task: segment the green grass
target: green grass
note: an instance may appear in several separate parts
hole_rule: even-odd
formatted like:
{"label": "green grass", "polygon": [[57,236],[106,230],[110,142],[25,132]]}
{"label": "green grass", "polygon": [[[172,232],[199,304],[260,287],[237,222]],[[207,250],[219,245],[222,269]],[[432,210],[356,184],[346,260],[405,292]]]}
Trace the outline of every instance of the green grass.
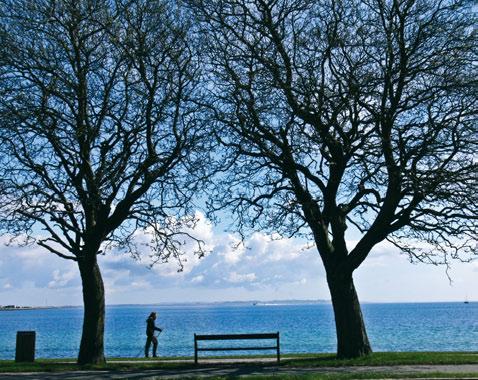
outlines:
{"label": "green grass", "polygon": [[296,356],[298,359],[290,359],[284,358],[283,365],[290,366],[308,367],[365,366],[397,365],[418,364],[428,365],[449,364],[478,364],[478,352],[378,352],[366,357],[355,359],[345,359],[339,360],[332,354],[321,354],[307,355],[307,354]]}
{"label": "green grass", "polygon": [[[0,360],[0,373],[11,372],[57,372],[83,370],[104,370],[125,371],[132,370],[155,369],[180,369],[195,368],[194,364],[190,363],[170,363],[161,361],[161,362],[154,361],[125,363],[116,363],[112,360],[103,365],[77,365],[73,359],[61,360],[43,359],[39,359],[32,363],[17,363],[13,361]],[[127,358],[123,360],[130,360]]]}
{"label": "green grass", "polygon": [[[478,374],[474,373],[435,373],[431,372],[429,373],[413,374],[407,373],[406,375],[402,374],[379,373],[371,372],[340,374],[335,373],[327,374],[304,374],[296,375],[282,374],[240,377],[240,379],[255,380],[283,380],[281,379],[293,380],[297,379],[304,380],[343,380],[376,379],[415,379],[438,379],[442,378],[447,379],[478,379]],[[231,377],[213,377],[207,379],[214,380],[232,379]],[[185,379],[195,379],[186,377]]]}
{"label": "green grass", "polygon": [[[282,355],[280,366],[285,368],[292,367],[316,368],[325,367],[358,366],[379,366],[419,364],[426,365],[453,364],[478,364],[478,352],[390,352],[384,353],[379,352],[363,358],[346,360],[337,360],[333,354],[318,354]],[[191,360],[193,358],[163,358],[159,361],[152,359],[146,360],[142,358],[109,358],[105,365],[98,365],[78,366],[73,359],[39,359],[33,363],[17,363],[13,361],[0,361],[0,372],[56,372],[82,370],[106,370],[121,371],[155,369],[170,369],[185,370],[196,367],[192,362],[177,363],[172,360],[176,359]],[[363,372],[351,374],[322,374],[300,375],[300,379],[334,379],[383,378],[384,374],[373,372]],[[274,375],[274,379],[292,379],[298,378],[290,375]],[[234,366],[253,366],[260,367],[261,363],[242,363]],[[467,377],[462,374],[448,374],[444,377]],[[265,375],[256,378],[265,379],[272,377]],[[131,363],[119,363],[118,360],[127,360]],[[261,358],[266,356],[246,356],[250,358]],[[394,375],[387,374],[386,378],[393,378]],[[209,365],[200,363],[201,368]],[[469,375],[477,377],[478,373]],[[422,373],[415,377],[423,377]],[[226,358],[239,358],[230,356]],[[249,377],[253,379],[257,377]]]}
{"label": "green grass", "polygon": [[[340,360],[336,359],[335,354],[328,353],[322,354],[281,354],[281,366],[317,367],[342,366],[355,366],[359,365],[366,366],[419,364],[478,364],[478,352],[377,352],[369,356],[357,359],[346,359]],[[274,359],[276,355],[260,355],[236,356],[232,355],[224,356],[203,356],[199,355],[199,361],[207,359],[262,358],[270,358]],[[156,359],[134,358],[109,358],[107,361],[112,362],[120,360],[139,361],[149,360],[154,362]],[[193,360],[193,357],[169,357],[165,358],[160,358],[162,362],[170,360]]]}

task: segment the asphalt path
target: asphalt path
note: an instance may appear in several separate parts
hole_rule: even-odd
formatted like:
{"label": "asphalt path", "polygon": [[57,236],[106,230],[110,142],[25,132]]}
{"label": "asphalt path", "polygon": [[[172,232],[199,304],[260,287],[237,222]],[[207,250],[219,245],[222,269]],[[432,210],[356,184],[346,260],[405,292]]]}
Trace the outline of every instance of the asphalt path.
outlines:
{"label": "asphalt path", "polygon": [[301,367],[296,368],[272,365],[267,363],[257,364],[245,363],[241,364],[233,363],[224,363],[220,365],[212,364],[200,365],[194,368],[176,369],[157,369],[122,371],[74,371],[51,373],[6,373],[0,374],[0,379],[15,379],[32,380],[37,379],[41,380],[48,379],[58,380],[62,379],[71,380],[86,380],[97,379],[101,380],[112,379],[188,379],[216,377],[234,378],[244,376],[277,375],[293,375],[297,376],[315,374],[355,374],[359,377],[365,373],[375,373],[382,374],[384,379],[390,375],[399,376],[405,380],[410,375],[422,375],[421,379],[432,379],[434,374],[460,373],[464,375],[463,379],[478,379],[478,364],[462,365],[410,365],[388,366],[364,366],[342,367],[318,367],[313,368]]}

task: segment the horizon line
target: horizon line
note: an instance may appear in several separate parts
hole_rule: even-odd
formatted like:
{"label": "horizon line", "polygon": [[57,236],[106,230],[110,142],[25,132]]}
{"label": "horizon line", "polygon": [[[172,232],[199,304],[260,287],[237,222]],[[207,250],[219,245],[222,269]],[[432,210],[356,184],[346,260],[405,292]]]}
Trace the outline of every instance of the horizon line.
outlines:
{"label": "horizon line", "polygon": [[[233,304],[250,304],[256,306],[262,306],[288,304],[330,304],[333,302],[329,299],[274,299],[272,300],[231,300],[209,301],[169,301],[149,303],[116,303],[106,304],[107,307],[112,306],[181,306],[206,305]],[[4,305],[0,305],[0,310],[8,310],[33,309],[64,308],[79,308],[84,306],[82,304],[72,305],[28,305],[6,304]],[[472,303],[477,302],[472,300],[459,301],[455,300],[453,301],[447,300],[449,301],[400,301],[396,302],[392,301],[361,301],[360,305],[367,304],[427,304],[450,303]],[[14,306],[17,308],[5,308],[8,306]]]}

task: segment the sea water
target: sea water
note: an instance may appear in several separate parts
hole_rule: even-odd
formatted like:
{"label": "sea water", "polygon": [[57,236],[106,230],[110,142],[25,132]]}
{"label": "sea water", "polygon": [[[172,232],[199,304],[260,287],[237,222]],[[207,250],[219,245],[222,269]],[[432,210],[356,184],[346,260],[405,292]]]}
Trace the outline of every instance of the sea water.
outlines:
{"label": "sea water", "polygon": [[[106,311],[105,352],[108,357],[142,357],[145,338],[146,319],[151,311],[156,311],[158,315],[156,322],[163,330],[158,339],[159,343],[158,352],[161,357],[192,356],[194,347],[194,334],[215,334],[280,332],[281,353],[294,353],[334,352],[336,348],[335,328],[331,304],[326,303],[306,304],[241,304],[183,305],[128,305],[108,306]],[[478,351],[478,303],[433,303],[363,304],[362,308],[369,338],[374,351]],[[14,359],[16,331],[36,330],[36,358],[73,358],[77,356],[81,335],[83,312],[82,307],[0,311],[0,359]]]}

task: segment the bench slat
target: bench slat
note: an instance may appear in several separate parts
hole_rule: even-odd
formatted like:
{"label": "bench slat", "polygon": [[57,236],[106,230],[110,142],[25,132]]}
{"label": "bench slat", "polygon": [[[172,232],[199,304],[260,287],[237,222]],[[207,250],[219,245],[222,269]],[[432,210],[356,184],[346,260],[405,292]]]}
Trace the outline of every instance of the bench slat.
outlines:
{"label": "bench slat", "polygon": [[[194,361],[196,365],[198,362],[198,353],[201,351],[242,351],[249,350],[247,351],[268,350],[276,350],[277,354],[277,362],[280,363],[280,341],[279,332],[275,333],[267,333],[245,334],[216,334],[200,335],[194,334]],[[246,340],[244,339],[252,340],[273,339],[277,342],[275,346],[265,346],[233,347],[198,347],[198,341],[228,340]]]}
{"label": "bench slat", "polygon": [[275,339],[279,336],[278,335],[277,333],[266,333],[262,334],[235,334],[221,335],[223,334],[215,335],[195,335],[195,339],[198,340],[223,340],[246,339]]}
{"label": "bench slat", "polygon": [[278,346],[268,347],[263,346],[259,347],[224,347],[204,348],[198,348],[197,351],[224,351],[235,350],[239,351],[244,350],[276,350]]}

